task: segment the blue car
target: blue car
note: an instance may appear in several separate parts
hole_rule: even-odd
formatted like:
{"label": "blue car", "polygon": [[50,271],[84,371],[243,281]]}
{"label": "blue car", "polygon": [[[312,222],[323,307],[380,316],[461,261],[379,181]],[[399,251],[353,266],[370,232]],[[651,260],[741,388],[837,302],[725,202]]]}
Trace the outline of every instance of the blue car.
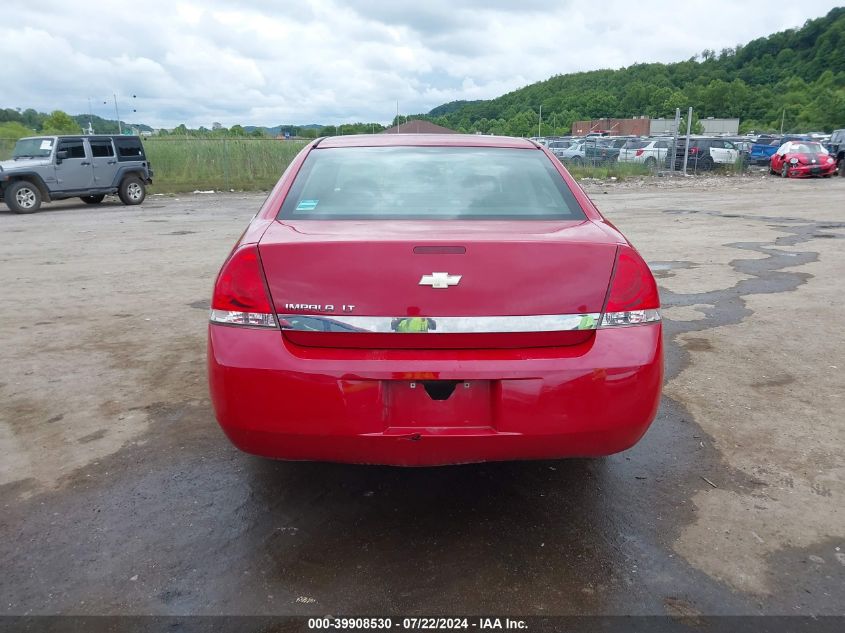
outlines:
{"label": "blue car", "polygon": [[790,141],[807,141],[811,140],[809,137],[800,135],[788,135],[783,137],[761,136],[751,147],[748,159],[751,164],[768,166],[772,156],[783,143]]}

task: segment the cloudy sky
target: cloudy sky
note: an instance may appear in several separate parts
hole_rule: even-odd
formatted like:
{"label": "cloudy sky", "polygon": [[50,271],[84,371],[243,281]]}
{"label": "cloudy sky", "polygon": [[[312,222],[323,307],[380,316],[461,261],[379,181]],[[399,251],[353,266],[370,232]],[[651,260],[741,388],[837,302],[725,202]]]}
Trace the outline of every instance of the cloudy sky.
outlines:
{"label": "cloudy sky", "polygon": [[398,100],[402,114],[419,113],[451,100],[489,98],[555,74],[602,68],[615,68],[639,62],[684,60],[706,48],[717,50],[802,24],[841,3],[818,0],[810,2],[773,2],[769,0],[648,1],[606,0],[599,2],[556,0],[298,0],[294,2],[246,0],[147,0],[79,3],[62,0],[2,0],[4,18],[0,24],[0,57],[3,61],[0,106],[87,112],[90,96],[95,114],[113,119],[113,106],[102,103],[116,91],[122,118],[168,128],[183,122],[192,127],[213,123],[268,125],[392,120]]}

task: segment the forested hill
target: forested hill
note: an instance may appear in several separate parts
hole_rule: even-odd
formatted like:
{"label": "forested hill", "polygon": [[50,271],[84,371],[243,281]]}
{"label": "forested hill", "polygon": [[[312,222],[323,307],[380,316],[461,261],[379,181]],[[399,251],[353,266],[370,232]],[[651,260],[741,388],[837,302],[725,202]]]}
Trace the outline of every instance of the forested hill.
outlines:
{"label": "forested hill", "polygon": [[539,107],[542,103],[544,134],[565,134],[573,121],[604,117],[672,117],[676,108],[693,107],[699,117],[740,117],[742,131],[780,129],[782,115],[785,109],[785,131],[828,131],[845,126],[845,8],[835,8],[824,17],[808,21],[802,27],[759,38],[733,49],[707,50],[686,61],[670,64],[644,63],[617,70],[600,70],[555,76],[491,100],[446,104],[418,117],[461,131],[525,136],[536,134]]}

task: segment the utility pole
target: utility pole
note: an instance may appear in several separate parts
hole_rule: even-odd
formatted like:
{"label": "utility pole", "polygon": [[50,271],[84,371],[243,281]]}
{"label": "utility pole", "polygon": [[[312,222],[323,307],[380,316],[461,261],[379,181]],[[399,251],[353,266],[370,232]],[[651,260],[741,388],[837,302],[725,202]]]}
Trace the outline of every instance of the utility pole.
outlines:
{"label": "utility pole", "polygon": [[674,172],[675,168],[677,149],[677,139],[679,130],[680,120],[680,108],[676,108],[676,109],[673,127],[673,136],[671,160],[671,164],[670,171]]}
{"label": "utility pole", "polygon": [[780,133],[781,135],[783,134],[785,115],[785,107],[782,112],[782,119],[780,129]]}
{"label": "utility pole", "polygon": [[116,93],[113,93],[114,103],[116,115],[117,120],[119,129],[119,134],[122,134],[122,127],[119,114]]}
{"label": "utility pole", "polygon": [[683,173],[686,177],[687,173],[687,165],[688,159],[690,138],[691,128],[691,120],[693,111],[693,107],[689,107],[688,111],[687,122],[687,128],[685,148],[684,156]]}
{"label": "utility pole", "polygon": [[399,102],[397,99],[396,106],[396,133],[400,132],[399,131]]}
{"label": "utility pole", "polygon": [[542,137],[541,131],[542,117],[542,103],[539,108],[538,132],[538,137]]}

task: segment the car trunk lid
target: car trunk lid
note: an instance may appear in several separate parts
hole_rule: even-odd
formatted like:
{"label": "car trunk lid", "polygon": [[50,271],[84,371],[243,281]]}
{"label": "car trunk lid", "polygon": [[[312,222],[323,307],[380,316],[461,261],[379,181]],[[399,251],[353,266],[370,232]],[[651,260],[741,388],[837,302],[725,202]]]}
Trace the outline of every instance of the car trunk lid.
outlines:
{"label": "car trunk lid", "polygon": [[[589,338],[589,330],[555,331],[556,326],[536,317],[546,315],[589,315],[601,313],[618,248],[613,232],[591,221],[310,221],[275,222],[264,234],[258,247],[273,305],[288,339],[301,344],[352,347],[485,347],[575,344]],[[531,317],[523,322],[517,319],[484,322],[485,317]],[[383,321],[366,320],[362,317],[390,318],[388,328]],[[590,326],[589,318],[578,325]]]}

